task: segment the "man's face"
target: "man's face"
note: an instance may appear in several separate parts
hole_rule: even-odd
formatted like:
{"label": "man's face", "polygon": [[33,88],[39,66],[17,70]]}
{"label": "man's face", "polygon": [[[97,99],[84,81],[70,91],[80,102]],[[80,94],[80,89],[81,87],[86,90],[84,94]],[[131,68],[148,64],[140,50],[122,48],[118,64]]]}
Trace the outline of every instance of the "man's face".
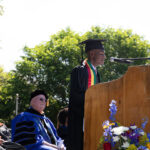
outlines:
{"label": "man's face", "polygon": [[41,95],[38,95],[32,98],[31,102],[30,103],[30,104],[33,108],[34,109],[40,113],[44,113],[43,112],[46,106],[46,99],[44,95],[40,94]]}
{"label": "man's face", "polygon": [[93,61],[93,65],[96,67],[104,64],[104,61],[106,57],[104,51],[97,49],[90,51],[93,52],[93,58],[92,56]]}

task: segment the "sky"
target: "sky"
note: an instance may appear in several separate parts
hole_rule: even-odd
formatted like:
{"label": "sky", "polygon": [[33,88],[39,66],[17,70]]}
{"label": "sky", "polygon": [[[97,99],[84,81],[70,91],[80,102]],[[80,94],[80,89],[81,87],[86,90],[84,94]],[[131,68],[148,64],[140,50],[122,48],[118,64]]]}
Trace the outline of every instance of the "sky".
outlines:
{"label": "sky", "polygon": [[150,10],[149,8],[150,4],[150,0],[0,0],[0,5],[4,6],[4,14],[0,18],[0,64],[4,69],[4,71],[8,72],[13,69],[15,69],[15,62],[21,60],[21,56],[24,55],[23,50],[23,46],[33,47],[45,41],[49,41],[51,35],[55,34],[59,31],[68,27],[72,30],[78,33],[84,34],[85,32],[89,31],[92,26],[111,27],[116,28],[128,29],[132,29],[133,33],[137,33],[139,35],[144,37],[144,39],[150,41],[150,20],[149,18],[150,14]]}

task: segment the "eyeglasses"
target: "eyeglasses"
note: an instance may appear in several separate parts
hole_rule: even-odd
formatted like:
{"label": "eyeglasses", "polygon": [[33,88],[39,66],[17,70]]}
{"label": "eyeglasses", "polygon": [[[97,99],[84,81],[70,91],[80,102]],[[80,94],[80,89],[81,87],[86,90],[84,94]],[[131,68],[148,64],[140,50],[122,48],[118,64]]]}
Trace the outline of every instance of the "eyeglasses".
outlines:
{"label": "eyeglasses", "polygon": [[105,54],[98,54],[101,56],[105,56]]}
{"label": "eyeglasses", "polygon": [[40,101],[42,101],[43,103],[43,101],[47,102],[47,99],[41,98],[40,97]]}

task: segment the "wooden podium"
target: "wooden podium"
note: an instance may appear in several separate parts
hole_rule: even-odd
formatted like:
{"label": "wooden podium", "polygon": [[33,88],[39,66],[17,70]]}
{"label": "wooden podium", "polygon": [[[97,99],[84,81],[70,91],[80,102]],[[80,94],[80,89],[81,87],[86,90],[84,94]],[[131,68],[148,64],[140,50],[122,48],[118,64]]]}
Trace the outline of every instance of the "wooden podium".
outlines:
{"label": "wooden podium", "polygon": [[148,117],[149,121],[145,128],[145,131],[150,132],[150,65],[146,65],[148,66],[137,66],[129,67],[127,71],[124,76],[116,80],[114,80],[110,82],[105,83],[101,83],[91,87],[87,90],[85,95],[84,120],[84,150],[97,150],[97,145],[98,147],[99,140],[103,133],[102,123],[106,120],[108,120],[110,115],[109,109],[109,105],[112,99],[116,100],[117,102],[117,108],[116,121],[120,123],[125,126],[128,126],[135,123],[138,127],[141,127],[142,119]]}

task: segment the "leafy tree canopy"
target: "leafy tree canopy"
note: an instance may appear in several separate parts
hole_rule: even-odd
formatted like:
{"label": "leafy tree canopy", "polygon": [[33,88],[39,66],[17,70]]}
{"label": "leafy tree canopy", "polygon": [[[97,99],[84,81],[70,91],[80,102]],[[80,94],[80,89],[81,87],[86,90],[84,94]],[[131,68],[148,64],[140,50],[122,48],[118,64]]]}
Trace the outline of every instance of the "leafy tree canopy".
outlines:
{"label": "leafy tree canopy", "polygon": [[[22,111],[29,106],[29,98],[30,92],[36,89],[43,89],[49,94],[50,98],[50,104],[54,107],[48,107],[47,110],[49,117],[56,121],[56,115],[59,109],[64,106],[68,105],[70,73],[72,69],[77,65],[81,64],[81,48],[83,48],[79,43],[84,40],[91,38],[98,39],[105,39],[107,40],[104,44],[106,56],[107,58],[104,65],[99,68],[103,82],[109,81],[118,78],[124,74],[128,68],[128,64],[123,64],[113,63],[109,61],[111,57],[131,58],[140,57],[147,57],[150,48],[150,44],[142,37],[138,35],[133,33],[132,30],[128,30],[108,28],[102,28],[98,26],[90,28],[92,29],[82,35],[76,33],[69,28],[62,30],[55,34],[51,36],[49,41],[38,45],[33,48],[24,47],[25,56],[22,57],[22,61],[19,61],[16,65],[16,69],[11,74],[12,78],[8,81],[11,86],[8,93],[15,99],[15,94],[19,92],[20,106],[20,111]],[[147,61],[137,61],[133,64],[136,65],[145,64]],[[86,56],[84,53],[84,59]]]}
{"label": "leafy tree canopy", "polygon": [[[1,4],[0,6],[0,16],[2,16],[4,12],[3,6]],[[2,0],[0,0],[1,3]]]}
{"label": "leafy tree canopy", "polygon": [[0,108],[1,112],[0,115],[0,119],[4,119],[2,120],[7,121],[11,113],[11,109],[13,112],[13,105],[9,105],[12,103],[12,98],[9,93],[9,88],[11,85],[9,83],[10,78],[11,80],[11,75],[8,73],[4,72],[3,67],[0,66]]}

